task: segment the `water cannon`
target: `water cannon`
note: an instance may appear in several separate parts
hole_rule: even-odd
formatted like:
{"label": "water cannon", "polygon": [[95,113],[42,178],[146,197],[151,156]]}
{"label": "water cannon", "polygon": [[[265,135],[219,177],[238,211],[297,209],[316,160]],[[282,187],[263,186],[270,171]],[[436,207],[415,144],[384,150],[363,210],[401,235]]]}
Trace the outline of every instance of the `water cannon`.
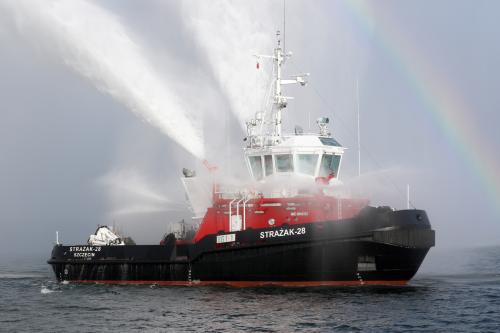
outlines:
{"label": "water cannon", "polygon": [[260,126],[260,125],[263,121],[263,116],[264,118],[263,112],[256,112],[255,114],[255,118],[251,119],[250,120],[246,122],[247,130],[247,137],[250,137],[256,135],[256,128]]}
{"label": "water cannon", "polygon": [[196,176],[196,172],[193,170],[191,170],[187,168],[183,168],[182,171],[185,178],[192,178]]}
{"label": "water cannon", "polygon": [[329,119],[328,117],[320,117],[316,121],[320,129],[320,136],[330,136],[331,134],[328,129]]}
{"label": "water cannon", "polygon": [[329,122],[329,118],[327,117],[321,117],[317,119],[317,121],[318,125],[323,124],[328,124]]}

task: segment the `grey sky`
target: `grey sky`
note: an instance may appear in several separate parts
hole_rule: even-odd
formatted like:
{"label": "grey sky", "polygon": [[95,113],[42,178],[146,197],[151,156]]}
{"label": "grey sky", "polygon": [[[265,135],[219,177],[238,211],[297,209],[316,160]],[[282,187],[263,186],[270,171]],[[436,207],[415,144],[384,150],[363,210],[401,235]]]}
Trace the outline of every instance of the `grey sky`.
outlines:
{"label": "grey sky", "polygon": [[[425,109],[421,97],[376,36],[378,26],[383,23],[397,28],[444,79],[452,90],[468,104],[468,115],[499,168],[500,164],[499,98],[500,74],[499,3],[492,1],[385,1],[367,2],[363,6],[370,9],[369,31],[359,29],[346,1],[297,1],[287,0],[286,47],[295,53],[287,68],[288,73],[311,72],[310,86],[288,90],[297,99],[290,103],[285,124],[290,130],[297,122],[307,129],[309,121],[323,115],[332,117],[334,136],[348,149],[343,164],[343,178],[347,181],[356,175],[356,77],[359,77],[363,172],[371,174],[367,187],[376,186],[375,204],[387,203],[401,209],[405,206],[404,190],[407,182],[411,184],[413,203],[419,208],[426,209],[437,232],[438,246],[469,246],[500,243],[499,199],[488,194],[478,175]],[[49,254],[55,231],[59,230],[64,242],[84,242],[98,224],[110,224],[114,221],[139,241],[157,243],[167,224],[190,214],[173,208],[185,201],[179,178],[182,166],[202,167],[193,157],[155,127],[143,122],[123,105],[64,64],[60,58],[44,49],[44,40],[30,38],[5,6],[0,6],[0,250],[3,254],[28,253]],[[125,1],[103,1],[98,5],[116,15],[164,79],[183,82],[180,69],[190,68],[190,77],[200,78],[196,85],[182,88],[183,97],[192,95],[200,107],[198,117],[203,126],[208,159],[216,163],[229,155],[223,145],[230,139],[231,168],[224,160],[224,167],[234,172],[241,166],[240,146],[243,133],[234,114],[230,112],[231,102],[200,42],[189,27],[185,4],[197,6],[197,2]],[[149,194],[161,197],[152,204],[135,195],[117,200],[103,178],[143,184]],[[269,2],[254,2],[253,14],[271,9],[261,26],[272,26],[267,33],[272,44],[275,29],[281,28],[281,1]],[[170,210],[110,217],[117,205],[131,205],[135,202],[156,208],[164,204]],[[244,16],[248,7],[235,1],[232,5]],[[213,35],[214,44],[225,35]],[[227,122],[232,126],[228,134],[225,130]]]}

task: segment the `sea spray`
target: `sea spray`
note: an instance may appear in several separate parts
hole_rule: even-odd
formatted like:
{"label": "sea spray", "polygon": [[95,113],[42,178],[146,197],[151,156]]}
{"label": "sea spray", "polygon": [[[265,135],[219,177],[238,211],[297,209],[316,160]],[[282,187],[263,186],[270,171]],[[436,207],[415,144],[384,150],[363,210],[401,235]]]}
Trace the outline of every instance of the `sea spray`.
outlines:
{"label": "sea spray", "polygon": [[412,180],[417,172],[416,170],[406,169],[399,167],[394,167],[385,169],[373,171],[365,173],[358,177],[335,179],[330,180],[328,184],[324,184],[307,175],[293,174],[283,174],[277,173],[267,177],[265,182],[238,180],[223,176],[219,179],[222,187],[230,185],[231,191],[237,191],[238,189],[243,192],[254,193],[262,193],[265,197],[288,196],[293,196],[299,193],[307,195],[316,194],[321,192],[335,197],[347,199],[352,198],[360,198],[367,199],[375,205],[381,204],[386,205],[390,205],[396,208],[402,208],[405,204],[406,197],[404,195],[403,187],[396,185],[405,183]]}
{"label": "sea spray", "polygon": [[154,183],[148,180],[135,169],[121,169],[112,171],[97,180],[98,185],[104,187],[110,202],[110,217],[116,217],[125,215],[153,213],[157,212],[180,211],[186,210],[187,206],[185,202],[171,200],[165,190],[166,186],[160,187]]}
{"label": "sea spray", "polygon": [[407,183],[412,182],[418,172],[416,170],[395,166],[393,167],[363,173],[359,176],[342,178],[342,186],[344,190],[354,197],[361,197],[369,199],[375,205],[379,204],[390,205],[396,208],[402,208],[406,206],[406,194],[404,189]]}
{"label": "sea spray", "polygon": [[178,97],[174,92],[173,79],[167,81],[160,78],[155,69],[146,59],[144,52],[134,41],[118,17],[95,4],[83,0],[65,1],[47,1],[43,2],[17,0],[3,2],[0,7],[12,15],[14,24],[27,39],[44,52],[52,53],[79,74],[89,79],[96,87],[110,95],[145,121],[155,126],[195,156],[201,158],[204,154],[201,125],[196,123],[188,112],[191,108],[187,101]]}

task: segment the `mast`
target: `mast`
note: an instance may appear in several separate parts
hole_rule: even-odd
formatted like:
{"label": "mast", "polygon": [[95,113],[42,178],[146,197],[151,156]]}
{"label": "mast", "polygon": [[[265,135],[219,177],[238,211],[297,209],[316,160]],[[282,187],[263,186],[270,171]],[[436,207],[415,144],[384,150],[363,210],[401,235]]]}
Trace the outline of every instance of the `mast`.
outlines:
{"label": "mast", "polygon": [[286,0],[283,0],[283,52],[287,53],[286,52]]}
{"label": "mast", "polygon": [[411,185],[407,184],[407,207],[405,208],[410,209],[410,186]]}
{"label": "mast", "polygon": [[290,79],[283,79],[282,74],[282,68],[286,59],[292,56],[291,52],[285,53],[281,46],[280,31],[276,31],[277,45],[272,55],[254,55],[258,61],[262,58],[272,59],[273,63],[273,82],[272,105],[271,110],[263,112],[267,115],[269,111],[269,117],[265,116],[262,112],[257,112],[254,118],[246,122],[247,128],[247,138],[249,141],[249,147],[279,144],[282,140],[282,111],[287,105],[289,99],[293,99],[293,97],[283,96],[282,85],[293,84],[299,84],[304,87],[307,83],[307,78],[310,73],[305,73],[297,75],[293,75]]}
{"label": "mast", "polygon": [[274,123],[275,126],[274,135],[278,137],[282,137],[282,109],[286,107],[287,102],[286,97],[282,96],[281,87],[281,68],[285,60],[285,56],[281,48],[280,43],[280,32],[279,29],[276,33],[277,39],[277,46],[274,51],[274,60],[276,77],[275,84],[274,102],[276,109]]}

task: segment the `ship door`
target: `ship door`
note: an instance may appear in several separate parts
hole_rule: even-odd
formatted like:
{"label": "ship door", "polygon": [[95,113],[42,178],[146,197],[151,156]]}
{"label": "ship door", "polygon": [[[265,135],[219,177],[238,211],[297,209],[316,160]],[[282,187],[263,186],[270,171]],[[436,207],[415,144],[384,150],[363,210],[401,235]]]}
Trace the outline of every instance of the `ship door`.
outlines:
{"label": "ship door", "polygon": [[242,227],[242,220],[241,215],[233,215],[232,217],[231,215],[230,227],[230,231],[232,232],[237,231],[241,231]]}

